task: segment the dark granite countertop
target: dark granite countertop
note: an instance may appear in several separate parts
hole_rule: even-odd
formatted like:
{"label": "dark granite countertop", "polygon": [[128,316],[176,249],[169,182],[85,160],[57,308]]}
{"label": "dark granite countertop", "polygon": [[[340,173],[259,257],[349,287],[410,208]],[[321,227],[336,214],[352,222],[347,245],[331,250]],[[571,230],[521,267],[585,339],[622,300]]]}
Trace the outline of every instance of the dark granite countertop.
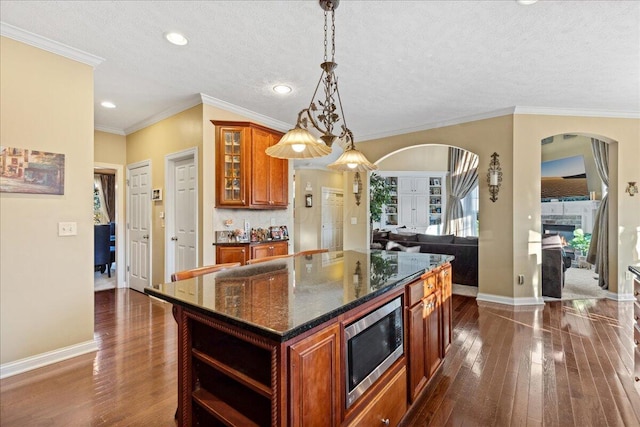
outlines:
{"label": "dark granite countertop", "polygon": [[635,274],[639,281],[640,279],[640,266],[630,266],[628,267],[629,271],[630,271]]}
{"label": "dark granite countertop", "polygon": [[226,246],[250,245],[257,245],[270,243],[281,242],[288,242],[290,239],[273,239],[269,240],[257,241],[243,240],[223,242],[215,242],[211,245]]}
{"label": "dark granite countertop", "polygon": [[309,256],[299,256],[239,267],[191,279],[145,288],[145,293],[204,314],[276,341],[284,342],[316,326],[391,290],[415,280],[425,272],[452,260],[454,256],[446,255],[373,250],[369,252],[345,251],[322,253]]}

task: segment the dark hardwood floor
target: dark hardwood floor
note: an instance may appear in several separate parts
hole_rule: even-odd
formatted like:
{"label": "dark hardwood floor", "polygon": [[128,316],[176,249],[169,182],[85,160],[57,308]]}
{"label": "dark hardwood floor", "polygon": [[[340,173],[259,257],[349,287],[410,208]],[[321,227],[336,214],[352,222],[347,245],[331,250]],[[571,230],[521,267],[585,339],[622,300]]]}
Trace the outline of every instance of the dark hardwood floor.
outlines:
{"label": "dark hardwood floor", "polygon": [[[603,300],[560,301],[548,303],[540,309],[522,309],[490,304],[478,305],[474,298],[454,296],[454,341],[443,365],[430,382],[425,393],[404,420],[403,426],[525,426],[530,425],[563,426],[640,426],[640,396],[635,390],[633,380],[632,304]],[[96,292],[95,333],[100,351],[0,380],[1,426],[175,426],[176,392],[176,327],[169,305],[157,302],[138,292],[120,289]]]}

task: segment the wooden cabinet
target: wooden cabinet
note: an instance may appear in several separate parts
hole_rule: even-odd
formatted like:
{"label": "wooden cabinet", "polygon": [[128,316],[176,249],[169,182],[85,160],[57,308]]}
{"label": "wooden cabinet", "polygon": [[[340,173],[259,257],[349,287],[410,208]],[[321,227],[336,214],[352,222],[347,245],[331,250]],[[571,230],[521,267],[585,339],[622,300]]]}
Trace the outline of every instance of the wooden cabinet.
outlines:
{"label": "wooden cabinet", "polygon": [[348,424],[350,427],[369,426],[394,426],[398,425],[405,413],[407,408],[406,395],[406,386],[407,382],[406,375],[406,368],[403,366],[386,384],[384,388],[378,393],[369,405],[368,404],[353,421]]}
{"label": "wooden cabinet", "polygon": [[228,245],[216,245],[216,263],[224,263],[239,262],[243,265],[245,265],[249,258],[250,251],[248,245],[244,244],[230,246]]}
{"label": "wooden cabinet", "polygon": [[405,287],[406,306],[405,311],[407,320],[406,324],[407,330],[405,335],[408,347],[408,379],[409,401],[414,402],[441,364],[444,356],[443,347],[444,323],[443,319],[441,279],[443,269],[450,272],[450,263],[442,267],[425,273],[419,280],[410,284]]}
{"label": "wooden cabinet", "polygon": [[268,242],[256,244],[241,243],[230,245],[216,245],[216,263],[222,263],[239,262],[244,266],[249,259],[254,259],[277,255],[286,255],[288,252],[288,241],[281,241],[277,242]]}
{"label": "wooden cabinet", "polygon": [[276,144],[281,137],[281,133],[259,125],[247,122],[211,121],[216,127],[216,207],[226,208],[273,209],[286,209],[288,202],[288,160],[270,157],[265,152],[266,148]]}
{"label": "wooden cabinet", "polygon": [[340,361],[340,326],[336,324],[291,346],[289,354],[289,368],[291,375],[289,386],[289,392],[291,396],[291,427],[324,426],[336,426],[340,424],[341,415],[340,406],[340,379],[342,375]]}
{"label": "wooden cabinet", "polygon": [[251,164],[251,207],[256,208],[286,208],[288,201],[288,161],[272,157],[265,154],[265,150],[279,141],[283,134],[272,131],[267,131],[260,128],[252,128]]}
{"label": "wooden cabinet", "polygon": [[441,291],[441,299],[439,304],[441,308],[442,327],[441,345],[442,343],[441,355],[443,358],[450,348],[452,341],[452,333],[453,329],[452,324],[452,272],[451,265],[447,264],[441,268],[438,274],[439,281],[438,286]]}
{"label": "wooden cabinet", "polygon": [[288,254],[288,241],[281,241],[279,242],[269,242],[251,246],[250,259],[257,259],[269,256],[280,255],[284,255]]}
{"label": "wooden cabinet", "polygon": [[182,426],[201,425],[215,426],[220,425],[255,426],[273,425],[272,420],[277,419],[272,401],[278,394],[279,379],[271,367],[276,363],[275,357],[277,353],[273,344],[262,338],[228,328],[214,320],[178,307],[175,312],[179,327],[178,339],[183,345],[184,352],[178,352],[179,378],[178,424]]}

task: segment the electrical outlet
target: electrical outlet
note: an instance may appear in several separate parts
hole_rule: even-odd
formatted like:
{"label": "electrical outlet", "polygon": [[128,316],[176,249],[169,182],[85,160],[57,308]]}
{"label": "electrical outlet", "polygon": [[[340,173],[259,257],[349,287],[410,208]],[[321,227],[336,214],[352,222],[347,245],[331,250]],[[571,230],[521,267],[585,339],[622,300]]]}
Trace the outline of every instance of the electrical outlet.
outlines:
{"label": "electrical outlet", "polygon": [[352,225],[356,225],[357,223],[357,217],[351,217],[351,223]]}
{"label": "electrical outlet", "polygon": [[73,236],[77,235],[77,223],[75,222],[59,222],[58,225],[58,236],[63,237],[69,236]]}

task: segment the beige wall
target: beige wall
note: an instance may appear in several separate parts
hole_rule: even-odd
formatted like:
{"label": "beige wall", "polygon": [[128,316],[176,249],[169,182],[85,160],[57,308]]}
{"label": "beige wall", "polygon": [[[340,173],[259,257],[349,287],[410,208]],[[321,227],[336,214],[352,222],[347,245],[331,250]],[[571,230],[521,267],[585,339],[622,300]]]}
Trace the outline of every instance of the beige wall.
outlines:
{"label": "beige wall", "polygon": [[397,152],[384,158],[377,163],[380,171],[448,171],[448,146],[440,145],[423,145],[409,148],[405,150]]}
{"label": "beige wall", "polygon": [[[512,115],[465,123],[457,125],[400,135],[361,143],[357,146],[371,161],[376,162],[392,153],[414,146],[434,144],[458,147],[471,151],[479,156],[480,179],[479,184],[480,199],[479,204],[480,219],[479,254],[479,292],[513,298],[513,287],[504,285],[512,283],[513,262],[512,253],[512,209],[513,203],[511,178],[513,150],[513,122]],[[483,171],[487,169],[493,151],[498,152],[504,176],[504,180],[498,197],[498,201],[494,203],[489,200],[486,181]],[[540,167],[537,161],[538,176]]]}
{"label": "beige wall", "polygon": [[[294,224],[295,240],[294,252],[311,249],[321,248],[321,204],[320,200],[323,187],[340,189],[344,191],[343,174],[340,172],[334,172],[326,170],[304,169],[295,170],[295,202]],[[313,198],[313,203],[311,208],[305,207],[304,198],[305,194],[311,194]],[[307,185],[310,185],[311,191],[307,190]],[[345,196],[345,203],[348,203]]]}
{"label": "beige wall", "polygon": [[[479,293],[497,301],[517,304],[540,303],[540,182],[541,138],[566,133],[577,133],[617,142],[610,145],[610,167],[612,171],[610,199],[610,230],[618,230],[610,236],[610,291],[620,294],[621,299],[632,294],[631,281],[625,278],[626,266],[639,264],[640,198],[627,196],[624,192],[626,181],[640,181],[637,170],[637,161],[640,157],[640,120],[582,117],[515,115],[495,118],[365,142],[358,145],[371,161],[375,161],[410,146],[433,143],[451,145],[466,149],[480,155],[480,208]],[[489,201],[485,174],[493,151],[498,152],[504,176],[497,202]],[[525,285],[517,285],[517,274],[525,275]],[[401,163],[406,160],[399,156]]]}
{"label": "beige wall", "polygon": [[[90,66],[2,37],[0,41],[0,140],[2,145],[41,150],[65,154],[65,182],[64,195],[0,194],[0,359],[0,363],[4,364],[66,347],[93,346],[94,307],[93,300],[93,218],[91,209],[94,153],[93,142],[93,70]],[[70,237],[57,237],[58,223],[62,221],[77,222],[78,235]]]}
{"label": "beige wall", "polygon": [[99,131],[94,131],[94,162],[124,165],[126,165],[127,159],[126,136],[120,135]]}
{"label": "beige wall", "polygon": [[[198,148],[198,170],[202,171],[202,105],[198,105],[131,134],[126,137],[126,156],[128,165],[148,160],[151,165],[151,187],[165,189],[165,155],[180,152],[194,147]],[[152,246],[151,263],[152,267],[151,276],[151,284],[165,283],[165,250],[164,221],[159,215],[166,210],[164,200],[152,202],[151,213],[151,236]],[[199,187],[198,200],[202,200],[202,173],[199,173],[198,185]],[[202,262],[202,239],[200,238],[199,257],[198,263]],[[202,218],[200,217],[199,226],[202,230]]]}

